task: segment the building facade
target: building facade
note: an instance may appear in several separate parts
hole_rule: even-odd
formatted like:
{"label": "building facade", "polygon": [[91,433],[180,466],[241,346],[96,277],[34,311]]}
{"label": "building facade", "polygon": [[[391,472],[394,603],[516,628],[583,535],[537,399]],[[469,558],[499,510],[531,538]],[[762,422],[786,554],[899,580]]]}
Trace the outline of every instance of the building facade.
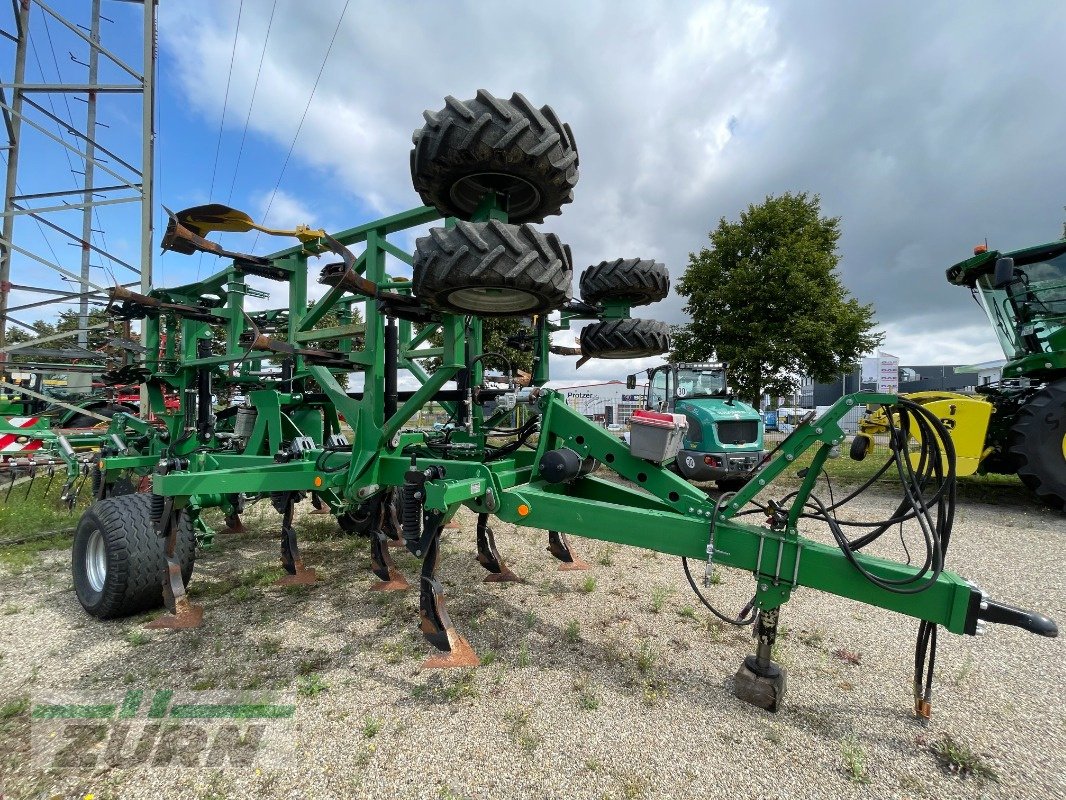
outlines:
{"label": "building facade", "polygon": [[550,386],[561,394],[569,406],[590,419],[605,425],[614,424],[627,424],[633,412],[644,407],[646,392],[646,385],[639,385],[634,389],[627,389],[625,383],[620,381],[602,382],[577,386],[563,387]]}

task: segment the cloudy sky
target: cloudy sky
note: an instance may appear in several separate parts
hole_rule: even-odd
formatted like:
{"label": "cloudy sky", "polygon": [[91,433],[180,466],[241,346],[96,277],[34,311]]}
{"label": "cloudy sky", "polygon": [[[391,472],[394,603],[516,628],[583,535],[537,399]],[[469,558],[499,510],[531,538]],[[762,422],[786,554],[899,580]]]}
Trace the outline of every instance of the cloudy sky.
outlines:
{"label": "cloudy sky", "polygon": [[[578,266],[632,255],[662,260],[677,277],[721,216],[734,219],[746,205],[789,190],[818,193],[826,214],[842,217],[842,281],[860,301],[874,303],[887,350],[908,363],[971,363],[1001,356],[982,314],[966,291],[946,284],[943,271],[986,238],[993,248],[1009,249],[1060,237],[1066,200],[1062,44],[1066,39],[1066,7],[1062,3],[920,2],[673,2],[668,11],[646,2],[378,3],[338,0],[186,0],[162,3],[159,35],[158,202],[176,208],[212,201],[234,205],[276,224],[312,223],[336,230],[420,204],[409,177],[410,136],[425,109],[440,109],[447,94],[470,99],[479,87],[505,97],[518,90],[538,104],[550,104],[573,128],[582,158],[574,203],[544,225],[571,244]],[[214,269],[208,261],[168,254],[156,263],[161,280],[174,284]],[[591,362],[575,375],[572,360],[560,359],[553,372],[562,379],[618,377],[629,370],[614,362]],[[675,296],[641,313],[670,321],[683,321],[682,301]],[[113,35],[139,17],[118,9]],[[343,10],[337,37],[323,69],[323,58]],[[276,246],[261,239],[258,251]]]}

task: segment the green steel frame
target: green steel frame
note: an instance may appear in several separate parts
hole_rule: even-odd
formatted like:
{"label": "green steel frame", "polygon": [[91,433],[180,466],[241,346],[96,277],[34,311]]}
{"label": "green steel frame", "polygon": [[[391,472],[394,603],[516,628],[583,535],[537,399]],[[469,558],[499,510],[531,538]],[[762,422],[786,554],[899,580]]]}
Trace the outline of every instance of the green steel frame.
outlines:
{"label": "green steel frame", "polygon": [[[105,452],[100,463],[105,487],[125,472],[154,470],[152,492],[196,517],[202,508],[219,507],[234,513],[238,495],[314,492],[337,516],[351,512],[391,487],[403,487],[409,470],[444,467],[446,474],[425,481],[424,508],[448,521],[460,506],[522,525],[645,548],[753,573],[756,609],[764,614],[779,608],[802,585],[905,614],[957,633],[975,633],[987,599],[975,585],[945,570],[920,594],[898,594],[865,579],[839,549],[801,536],[798,523],[824,461],[845,439],[839,421],[857,404],[895,404],[894,395],[862,393],[843,398],[818,419],[801,424],[752,480],[722,505],[663,466],[632,456],[627,444],[567,406],[558,393],[546,388],[551,331],[560,327],[535,320],[533,385],[520,398],[541,421],[537,445],[492,461],[489,432],[479,405],[468,408],[470,423],[451,432],[449,456],[432,447],[433,432],[407,428],[413,417],[467,369],[469,386],[482,386],[482,319],[442,314],[427,324],[398,319],[384,302],[333,285],[316,301],[308,302],[309,259],[328,251],[321,239],[272,254],[269,261],[288,288],[288,307],[251,316],[245,298],[263,295],[247,284],[248,267],[239,259],[204,281],[151,292],[150,297],[170,306],[146,311],[150,408],[162,425],[117,413],[110,429],[125,445]],[[343,231],[333,238],[344,246],[361,248],[355,269],[379,289],[410,296],[410,282],[388,275],[387,258],[411,265],[414,258],[389,238],[440,219],[436,210],[425,206]],[[189,410],[203,371],[210,371],[216,386],[239,387],[257,413],[254,432],[235,449],[217,429],[194,431]],[[814,458],[780,525],[750,525],[736,517],[746,504],[811,448]],[[253,319],[286,320],[291,369],[282,380],[260,376],[264,361],[284,358],[282,351],[251,349],[243,337],[254,330]],[[564,447],[598,462],[628,484],[589,474],[570,481],[550,484],[539,472],[545,453]],[[390,410],[386,395],[389,368],[384,357],[389,326],[398,334],[396,364],[416,377],[421,385]],[[883,579],[899,580],[916,574],[917,568],[855,552],[865,570]],[[327,339],[339,341],[340,366],[300,350]],[[352,429],[351,450],[327,448],[327,438],[342,431],[341,419]],[[1038,617],[1000,618],[1048,634],[1050,622]],[[315,446],[285,458],[275,458],[297,437],[309,437]],[[175,390],[183,400],[182,410],[171,413],[163,405],[163,388]],[[362,372],[363,392],[348,392],[343,375]],[[506,217],[487,202],[479,215],[481,219]],[[579,308],[563,311],[563,327],[584,314]],[[601,315],[626,316],[629,309],[615,304]],[[195,319],[180,310],[187,305],[202,309]],[[327,314],[335,314],[338,324],[322,325]],[[204,341],[223,351],[207,355]],[[453,391],[444,402],[462,405]],[[435,359],[436,367],[428,371],[424,359]]]}

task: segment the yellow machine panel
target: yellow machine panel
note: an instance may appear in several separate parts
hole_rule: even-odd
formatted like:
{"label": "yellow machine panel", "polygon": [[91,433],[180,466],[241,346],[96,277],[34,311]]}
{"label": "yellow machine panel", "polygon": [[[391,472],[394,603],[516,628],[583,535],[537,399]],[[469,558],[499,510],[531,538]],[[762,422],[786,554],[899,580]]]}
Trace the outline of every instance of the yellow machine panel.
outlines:
{"label": "yellow machine panel", "polygon": [[[963,476],[974,474],[985,456],[990,452],[985,443],[988,426],[993,409],[992,404],[982,398],[958,393],[929,391],[906,394],[907,399],[925,406],[937,416],[950,433],[957,454],[956,475]],[[882,434],[889,430],[884,410],[879,408],[860,422],[860,429],[865,433],[873,435]],[[920,443],[920,433],[912,428],[910,436]]]}

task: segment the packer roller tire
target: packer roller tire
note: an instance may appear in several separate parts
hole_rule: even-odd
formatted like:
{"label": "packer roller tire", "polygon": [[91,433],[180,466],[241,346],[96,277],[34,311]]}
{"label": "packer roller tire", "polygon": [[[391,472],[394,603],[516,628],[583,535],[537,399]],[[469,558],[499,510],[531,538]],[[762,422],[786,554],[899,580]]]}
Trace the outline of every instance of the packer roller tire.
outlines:
{"label": "packer roller tire", "polygon": [[495,192],[505,197],[504,207],[511,223],[542,222],[546,216],[559,214],[562,206],[571,202],[578,179],[578,153],[571,130],[548,105],[538,108],[518,92],[505,100],[479,89],[474,99],[461,101],[449,96],[442,111],[424,111],[425,125],[414,132],[410,163],[413,186],[423,201],[444,215],[469,220],[486,194]]}
{"label": "packer roller tire", "polygon": [[580,295],[587,304],[595,305],[606,300],[624,301],[633,306],[649,304],[665,299],[669,293],[670,282],[668,270],[664,264],[651,260],[631,258],[605,261],[585,269],[580,277]]}
{"label": "packer roller tire", "polygon": [[1066,510],[1066,378],[1041,388],[1018,412],[1018,416],[1008,435],[1008,453],[1017,467],[1017,473],[1023,483],[1047,505],[1060,510]]}
{"label": "packer roller tire", "polygon": [[621,319],[603,321],[587,325],[580,333],[580,349],[585,357],[612,359],[624,359],[648,357],[665,353],[670,349],[669,326],[662,321],[641,319]]}
{"label": "packer roller tire", "polygon": [[570,300],[573,270],[570,250],[556,235],[542,232],[532,225],[514,225],[493,220],[483,223],[458,222],[453,228],[433,228],[429,236],[417,239],[414,258],[412,287],[415,295],[425,304],[439,311],[456,314],[473,314],[486,317],[523,316],[547,313],[562,306]]}
{"label": "packer roller tire", "polygon": [[[87,509],[80,519],[75,533],[72,551],[72,569],[76,596],[83,607],[90,615],[103,619],[122,617],[163,607],[162,581],[166,568],[164,539],[156,535],[151,518],[151,493],[134,493],[110,497],[95,503]],[[183,582],[187,585],[193,572],[196,545],[192,524],[188,514],[182,512],[179,517],[176,557],[181,567]]]}

